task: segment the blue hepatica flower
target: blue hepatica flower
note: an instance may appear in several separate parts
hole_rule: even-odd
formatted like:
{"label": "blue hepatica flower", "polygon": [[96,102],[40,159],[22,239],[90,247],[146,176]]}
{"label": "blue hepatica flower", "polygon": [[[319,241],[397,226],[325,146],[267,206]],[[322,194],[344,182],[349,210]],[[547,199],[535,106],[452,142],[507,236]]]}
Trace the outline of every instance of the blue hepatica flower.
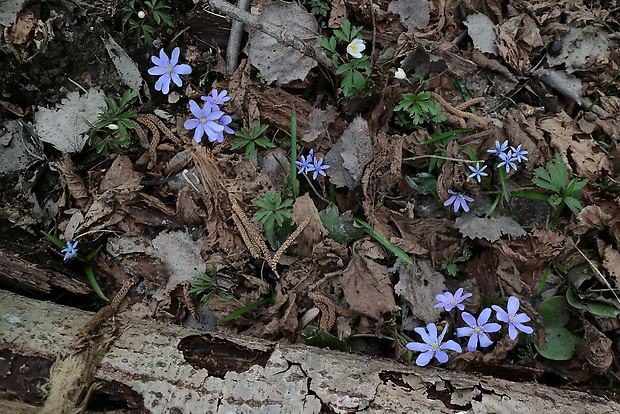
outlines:
{"label": "blue hepatica flower", "polygon": [[165,94],[168,94],[171,79],[178,87],[182,86],[182,81],[179,75],[189,74],[192,72],[192,68],[186,64],[178,64],[178,59],[180,54],[180,50],[177,46],[173,51],[170,60],[162,47],[159,53],[159,58],[155,56],[151,57],[152,62],[156,65],[148,70],[148,74],[160,76],[155,85],[155,89]]}
{"label": "blue hepatica flower", "polygon": [[473,166],[469,166],[468,164],[468,168],[473,172],[467,178],[471,178],[475,177],[479,183],[480,181],[481,183],[481,177],[486,176],[488,176],[488,174],[484,172],[483,172],[487,167],[485,164],[481,169],[480,164],[481,163],[477,162],[476,163],[475,167]]}
{"label": "blue hepatica flower", "polygon": [[525,313],[517,314],[520,304],[519,300],[516,297],[512,296],[508,300],[507,311],[496,305],[491,306],[496,312],[496,318],[500,321],[508,324],[508,330],[510,339],[513,340],[517,337],[519,331],[529,334],[533,333],[533,328],[522,324],[531,320]]}
{"label": "blue hepatica flower", "polygon": [[216,89],[212,89],[211,95],[201,97],[202,100],[216,105],[220,105],[226,102],[230,101],[231,97],[227,96],[227,90],[223,90],[222,92],[218,93]]}
{"label": "blue hepatica flower", "polygon": [[518,161],[516,162],[520,162],[523,160],[528,161],[527,157],[524,156],[528,154],[528,151],[523,149],[522,151],[521,147],[521,143],[517,148],[511,146],[511,151],[513,155],[514,160]]}
{"label": "blue hepatica flower", "polygon": [[408,349],[413,351],[422,352],[416,359],[416,364],[419,366],[424,366],[428,364],[434,356],[441,364],[447,362],[448,356],[445,350],[450,350],[461,353],[462,349],[459,344],[452,340],[449,340],[444,343],[442,343],[448,328],[447,323],[441,334],[437,337],[437,328],[435,324],[429,323],[426,328],[420,327],[414,329],[422,338],[423,342],[411,342],[406,345]]}
{"label": "blue hepatica flower", "polygon": [[473,203],[474,199],[464,194],[455,192],[449,189],[448,192],[451,196],[444,202],[444,206],[452,205],[455,213],[461,208],[467,213],[470,209],[467,203],[472,201]]}
{"label": "blue hepatica flower", "polygon": [[517,171],[517,167],[515,163],[517,160],[511,150],[507,153],[500,153],[499,156],[502,161],[497,165],[497,168],[505,167],[506,173],[508,173],[509,172],[511,168]]}
{"label": "blue hepatica flower", "polygon": [[185,121],[184,126],[187,130],[195,129],[193,138],[197,142],[201,142],[203,134],[206,134],[210,142],[223,142],[223,131],[225,130],[225,126],[221,120],[226,115],[216,106],[206,101],[202,108],[194,101],[190,99],[189,103],[191,112],[196,118],[190,119]]}
{"label": "blue hepatica flower", "polygon": [[470,337],[467,348],[470,353],[477,349],[479,343],[481,347],[488,347],[493,343],[487,334],[499,331],[502,327],[497,323],[487,323],[491,314],[491,308],[484,308],[477,319],[468,312],[462,312],[462,318],[468,326],[468,327],[457,328],[457,337],[469,336]]}
{"label": "blue hepatica flower", "polygon": [[487,151],[487,152],[500,156],[500,154],[505,153],[508,148],[508,144],[509,145],[507,140],[506,140],[501,144],[500,145],[499,141],[495,141],[495,148],[488,150]]}
{"label": "blue hepatica flower", "polygon": [[296,163],[299,167],[299,171],[298,174],[305,173],[309,172],[309,168],[314,168],[313,163],[313,159],[314,151],[315,150],[311,149],[307,157],[302,156],[301,154],[301,161],[296,161]]}
{"label": "blue hepatica flower", "polygon": [[327,164],[323,164],[323,158],[322,156],[319,160],[315,157],[314,157],[312,165],[308,165],[306,169],[307,172],[313,172],[313,179],[317,179],[318,175],[326,176],[325,170],[331,167]]}
{"label": "blue hepatica flower", "polygon": [[464,288],[459,288],[454,294],[447,292],[437,295],[435,299],[439,301],[433,308],[438,308],[443,307],[445,311],[451,311],[455,307],[462,311],[464,310],[464,306],[462,302],[473,295],[471,293],[467,293],[463,294]]}
{"label": "blue hepatica flower", "polygon": [[[224,127],[223,131],[216,131],[216,137],[215,141],[222,143],[224,139],[224,132],[229,133],[227,134],[232,134],[235,132],[227,125],[232,122],[232,118],[228,115],[224,114],[217,120],[215,122],[220,125]],[[214,141],[209,140],[212,142]]]}
{"label": "blue hepatica flower", "polygon": [[66,247],[61,250],[61,253],[65,253],[64,257],[64,261],[77,257],[77,250],[78,240],[73,243],[69,241],[66,242]]}

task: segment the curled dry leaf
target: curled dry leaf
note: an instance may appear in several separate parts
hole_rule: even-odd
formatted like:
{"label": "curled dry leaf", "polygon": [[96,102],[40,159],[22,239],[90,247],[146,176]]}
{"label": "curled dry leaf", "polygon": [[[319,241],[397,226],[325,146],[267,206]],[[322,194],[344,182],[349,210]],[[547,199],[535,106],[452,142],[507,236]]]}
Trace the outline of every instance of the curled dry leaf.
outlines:
{"label": "curled dry leaf", "polygon": [[612,341],[587,320],[583,319],[585,330],[584,340],[586,341],[585,351],[586,349],[585,357],[587,361],[594,370],[601,373],[607,371],[613,362],[613,358]]}
{"label": "curled dry leaf", "polygon": [[307,192],[305,195],[297,198],[293,206],[293,221],[299,226],[305,219],[309,218],[310,222],[303,232],[300,233],[297,239],[298,253],[299,257],[304,257],[311,253],[314,245],[321,242],[328,234],[320,219],[318,211],[314,203]]}

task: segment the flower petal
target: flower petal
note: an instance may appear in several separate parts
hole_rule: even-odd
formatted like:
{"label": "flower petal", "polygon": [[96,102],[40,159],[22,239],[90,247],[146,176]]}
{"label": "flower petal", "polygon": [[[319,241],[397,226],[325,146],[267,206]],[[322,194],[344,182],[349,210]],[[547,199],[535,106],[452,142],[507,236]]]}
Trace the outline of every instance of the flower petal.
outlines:
{"label": "flower petal", "polygon": [[162,66],[156,66],[151,68],[147,71],[150,75],[154,75],[158,76],[162,75],[166,73],[166,69]]}
{"label": "flower petal", "polygon": [[480,347],[484,348],[489,346],[493,343],[488,336],[484,333],[480,333],[478,336],[480,345]]}
{"label": "flower petal", "polygon": [[192,73],[192,67],[186,64],[181,64],[175,66],[174,70],[176,73],[181,75],[190,74]]}
{"label": "flower petal", "polygon": [[507,309],[509,315],[515,315],[518,310],[520,305],[519,301],[516,297],[512,296],[508,298],[508,302]]}
{"label": "flower petal", "polygon": [[496,312],[496,318],[500,321],[505,323],[509,323],[509,319],[508,315],[505,310],[504,310],[500,307],[496,305],[492,305],[492,309]]}
{"label": "flower petal", "polygon": [[182,85],[182,81],[178,74],[174,71],[173,70],[170,74],[172,80],[177,86],[181,87]]}
{"label": "flower petal", "polygon": [[187,130],[189,130],[197,128],[200,123],[200,121],[199,120],[194,118],[195,119],[189,119],[184,122],[184,128]]}
{"label": "flower petal", "polygon": [[435,356],[435,357],[440,363],[444,363],[448,361],[448,356],[446,352],[442,351],[436,351]]}
{"label": "flower petal", "polygon": [[501,325],[497,323],[488,323],[481,327],[483,331],[483,332],[490,333],[499,332],[497,331],[501,330]]}
{"label": "flower petal", "polygon": [[469,327],[460,327],[456,329],[457,335],[457,337],[471,336],[474,332],[473,328]]}
{"label": "flower petal", "polygon": [[170,61],[163,48],[161,50],[160,48],[159,59],[161,63],[161,66],[166,66],[170,65]]}
{"label": "flower petal", "polygon": [[415,342],[411,342],[406,344],[406,346],[409,350],[419,352],[424,352],[429,350],[429,345],[425,343]]}
{"label": "flower petal", "polygon": [[478,325],[483,326],[481,325],[485,325],[488,321],[491,315],[491,309],[489,308],[484,308],[480,313],[478,317]]}
{"label": "flower petal", "polygon": [[459,353],[463,351],[460,345],[453,340],[449,340],[440,346],[440,349],[445,350],[451,350]]}
{"label": "flower petal", "polygon": [[471,335],[468,342],[467,348],[469,352],[473,352],[477,349],[478,343],[478,335]]}
{"label": "flower petal", "polygon": [[175,47],[172,52],[170,62],[170,66],[174,66],[173,67],[177,65],[179,56],[180,54],[180,49],[179,47]]}
{"label": "flower petal", "polygon": [[430,349],[429,351],[422,353],[417,357],[416,361],[416,365],[420,366],[424,366],[428,364],[434,355],[436,353]]}
{"label": "flower petal", "polygon": [[189,102],[190,110],[195,117],[200,118],[202,115],[202,111],[200,107],[195,101],[191,100]]}
{"label": "flower petal", "polygon": [[477,325],[477,324],[476,320],[474,316],[467,312],[463,312],[461,316],[464,322],[471,327],[473,327]]}

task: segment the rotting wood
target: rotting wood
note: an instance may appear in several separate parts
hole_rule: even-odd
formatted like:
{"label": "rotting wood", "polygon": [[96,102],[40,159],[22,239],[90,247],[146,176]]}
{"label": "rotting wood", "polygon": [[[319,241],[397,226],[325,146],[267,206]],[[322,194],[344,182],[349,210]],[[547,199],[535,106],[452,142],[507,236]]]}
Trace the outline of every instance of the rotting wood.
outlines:
{"label": "rotting wood", "polygon": [[[237,413],[264,412],[316,413],[329,410],[337,412],[422,412],[453,413],[461,410],[474,413],[603,413],[620,412],[620,403],[586,393],[549,387],[534,383],[516,383],[485,376],[471,375],[428,367],[424,368],[396,363],[391,360],[342,353],[299,345],[286,345],[220,333],[207,333],[179,326],[147,321],[132,321],[121,316],[116,323],[124,326],[118,338],[104,356],[95,374],[95,379],[105,382],[107,386],[125,386],[124,392],[118,391],[118,395],[132,393],[134,401],[141,401],[140,409],[148,413],[221,413],[232,411]],[[92,317],[92,313],[21,297],[12,293],[0,291],[0,351],[22,356],[44,358],[50,360],[68,354],[76,332]]]}
{"label": "rotting wood", "polygon": [[59,288],[75,294],[85,295],[92,292],[92,288],[87,284],[85,276],[63,268],[54,261],[50,261],[48,257],[44,260],[41,254],[5,234],[0,237],[0,279],[4,285],[13,286],[30,291],[50,294],[54,288]]}

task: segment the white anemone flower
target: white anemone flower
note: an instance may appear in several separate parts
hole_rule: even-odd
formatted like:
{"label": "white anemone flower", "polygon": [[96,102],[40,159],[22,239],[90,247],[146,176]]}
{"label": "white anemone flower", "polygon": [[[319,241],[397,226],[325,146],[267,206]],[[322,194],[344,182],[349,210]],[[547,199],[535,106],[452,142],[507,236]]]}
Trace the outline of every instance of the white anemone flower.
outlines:
{"label": "white anemone flower", "polygon": [[356,58],[360,58],[362,57],[362,53],[361,52],[365,50],[364,40],[360,39],[354,39],[347,47],[347,51],[352,57]]}
{"label": "white anemone flower", "polygon": [[402,68],[398,68],[395,72],[394,75],[396,79],[403,80],[407,78],[407,76],[405,72]]}

